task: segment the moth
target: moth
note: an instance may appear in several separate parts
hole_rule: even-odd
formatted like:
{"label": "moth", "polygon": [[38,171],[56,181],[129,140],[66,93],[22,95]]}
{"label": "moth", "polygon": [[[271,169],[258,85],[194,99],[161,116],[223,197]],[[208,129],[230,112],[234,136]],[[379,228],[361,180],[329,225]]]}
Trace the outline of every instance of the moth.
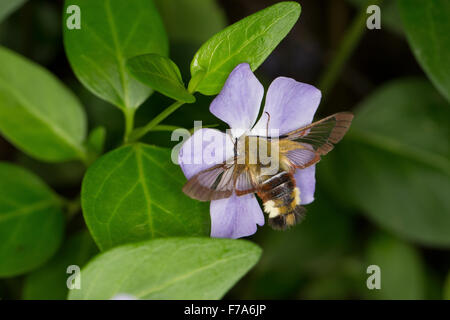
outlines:
{"label": "moth", "polygon": [[[192,177],[183,188],[183,192],[192,198],[202,201],[207,201],[227,198],[235,194],[239,196],[255,192],[262,201],[264,210],[269,216],[268,221],[270,226],[277,230],[284,230],[300,222],[304,218],[306,210],[301,204],[301,196],[294,177],[295,169],[304,169],[319,162],[322,156],[331,151],[336,143],[340,141],[348,130],[353,118],[353,114],[349,112],[340,112],[276,138],[269,137],[267,124],[267,136],[249,135],[243,135],[234,141],[234,156],[222,163],[202,171]],[[261,146],[265,147],[271,159],[268,163],[263,163],[259,154]],[[270,166],[277,168],[275,172],[268,174],[266,169]],[[276,150],[276,154],[270,154],[270,150]]]}

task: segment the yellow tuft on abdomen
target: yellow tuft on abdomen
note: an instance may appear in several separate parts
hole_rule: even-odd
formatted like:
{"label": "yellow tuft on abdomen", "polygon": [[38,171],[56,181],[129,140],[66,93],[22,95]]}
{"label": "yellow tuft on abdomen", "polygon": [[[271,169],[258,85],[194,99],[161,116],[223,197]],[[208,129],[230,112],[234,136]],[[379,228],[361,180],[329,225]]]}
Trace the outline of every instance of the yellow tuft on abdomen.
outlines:
{"label": "yellow tuft on abdomen", "polygon": [[268,215],[269,213],[269,218],[273,218],[277,217],[280,213],[279,208],[278,208],[273,200],[268,200],[270,201],[266,201],[263,205],[264,206],[264,210]]}
{"label": "yellow tuft on abdomen", "polygon": [[294,199],[292,203],[291,204],[292,209],[294,208],[301,203],[300,195],[300,191],[298,187],[295,187],[292,193],[292,198]]}

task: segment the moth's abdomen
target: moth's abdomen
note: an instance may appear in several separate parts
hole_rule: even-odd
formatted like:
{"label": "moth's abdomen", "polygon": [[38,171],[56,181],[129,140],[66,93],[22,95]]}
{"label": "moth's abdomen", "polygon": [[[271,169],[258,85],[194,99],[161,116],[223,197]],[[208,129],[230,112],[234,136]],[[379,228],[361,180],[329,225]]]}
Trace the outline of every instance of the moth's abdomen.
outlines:
{"label": "moth's abdomen", "polygon": [[272,228],[284,230],[288,227],[292,226],[301,221],[304,216],[305,210],[304,208],[300,206],[300,192],[296,185],[295,180],[292,175],[287,172],[283,171],[265,180],[261,185],[258,192],[258,196],[263,200],[264,210],[269,216],[269,224]]}
{"label": "moth's abdomen", "polygon": [[299,223],[303,220],[305,216],[306,210],[305,208],[299,205],[298,205],[288,213],[279,215],[273,218],[269,218],[268,220],[269,224],[273,229],[278,230],[285,230],[290,227],[294,226],[295,224]]}
{"label": "moth's abdomen", "polygon": [[295,180],[290,173],[282,171],[277,174],[263,181],[258,190],[258,195],[262,200],[264,204],[265,210],[269,215],[269,217],[274,217],[281,213],[280,211],[286,206],[291,205],[295,199],[298,190],[295,186]]}

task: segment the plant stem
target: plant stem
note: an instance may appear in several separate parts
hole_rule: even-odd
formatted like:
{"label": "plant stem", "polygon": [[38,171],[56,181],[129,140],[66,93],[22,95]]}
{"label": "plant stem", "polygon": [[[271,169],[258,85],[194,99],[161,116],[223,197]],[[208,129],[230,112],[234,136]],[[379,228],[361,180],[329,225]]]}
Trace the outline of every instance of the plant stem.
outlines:
{"label": "plant stem", "polygon": [[156,126],[149,131],[155,132],[158,131],[167,131],[171,132],[177,129],[183,129],[182,127],[173,125],[158,125]]}
{"label": "plant stem", "polygon": [[81,213],[81,199],[79,194],[75,199],[71,200],[66,200],[65,204],[66,206],[66,217],[67,221],[71,221],[80,211]]}
{"label": "plant stem", "polygon": [[[156,131],[169,131],[169,132],[173,131],[177,129],[186,129],[186,128],[178,126],[172,125],[158,125],[153,128],[149,131],[155,132]],[[203,125],[202,128],[214,128],[219,126],[219,124],[213,124],[209,125]],[[195,128],[196,127],[189,129],[189,132],[192,134],[194,132]]]}
{"label": "plant stem", "polygon": [[[134,130],[127,135],[127,140],[124,142],[133,142],[138,140],[146,134],[151,131],[165,131],[171,126],[160,126],[159,130],[155,130],[158,125],[165,119],[183,105],[185,102],[180,101],[176,101],[168,107],[153,119],[149,123],[143,127],[138,128]],[[204,76],[204,72],[199,72],[195,77],[190,80],[188,87],[188,93],[194,94],[199,84]]]}
{"label": "plant stem", "polygon": [[177,101],[168,107],[158,115],[154,118],[146,125],[144,127],[138,128],[132,132],[129,136],[128,141],[131,142],[138,140],[150,131],[151,131],[161,122],[174,112],[185,103],[181,101]]}
{"label": "plant stem", "polygon": [[125,120],[125,125],[124,142],[127,143],[129,139],[130,134],[132,133],[134,126],[134,121],[135,109],[128,108],[124,108],[126,109],[123,109]]}
{"label": "plant stem", "polygon": [[321,77],[319,81],[319,88],[321,89],[323,96],[326,96],[334,86],[347,61],[354,51],[366,29],[366,23],[367,15],[366,10],[368,5],[379,5],[383,0],[369,0],[366,5],[362,6],[360,11],[353,21],[351,25],[345,33],[344,37],[328,68]]}

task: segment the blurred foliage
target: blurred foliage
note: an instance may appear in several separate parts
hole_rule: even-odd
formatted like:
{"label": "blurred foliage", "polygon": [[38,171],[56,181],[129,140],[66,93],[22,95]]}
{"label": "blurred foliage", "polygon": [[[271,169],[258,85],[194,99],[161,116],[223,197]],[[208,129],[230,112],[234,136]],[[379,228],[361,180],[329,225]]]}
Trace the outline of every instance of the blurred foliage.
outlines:
{"label": "blurred foliage", "polygon": [[[383,0],[380,5],[381,15],[381,23],[383,28],[386,27],[390,31],[394,32],[398,35],[402,35],[404,31],[403,30],[403,26],[401,22],[399,11],[397,5],[397,1],[393,0]],[[367,8],[368,5],[371,5],[371,1],[365,0],[346,0],[358,8]]]}
{"label": "blurred foliage", "polygon": [[57,250],[62,241],[64,225],[61,201],[57,195],[51,190],[38,178],[28,171],[13,164],[1,162],[0,167],[0,247],[0,277],[8,277],[23,274],[38,267],[50,258]]}
{"label": "blurred foliage", "polygon": [[[320,116],[348,108],[357,115],[349,135],[317,166],[318,181],[315,202],[307,206],[307,218],[302,224],[286,232],[277,232],[264,225],[251,239],[263,248],[261,260],[225,297],[239,299],[418,299],[450,299],[450,203],[448,103],[425,78],[427,74],[445,97],[449,93],[442,81],[448,78],[448,46],[442,48],[440,62],[430,65],[427,58],[429,46],[426,32],[431,30],[430,20],[419,22],[414,29],[408,17],[426,17],[421,11],[400,12],[397,1],[385,0],[381,6],[382,30],[367,31],[348,63],[333,91],[319,109]],[[49,0],[35,0],[26,2],[17,12],[0,15],[0,44],[42,65],[58,76],[80,99],[86,111],[89,128],[105,127],[106,131],[105,151],[115,148],[122,142],[124,128],[122,112],[84,89],[72,72],[63,49],[61,30],[62,3]],[[270,80],[275,76],[288,75],[302,81],[319,78],[320,71],[326,71],[328,54],[338,43],[356,13],[355,6],[361,8],[363,0],[327,1],[303,0],[301,20],[258,71],[258,77]],[[202,43],[229,24],[276,2],[271,0],[221,0],[156,0],[170,41],[170,57],[179,67],[185,83],[189,79],[191,59]],[[66,251],[76,252],[81,265],[95,252],[79,214],[68,222],[65,233],[65,243],[53,257],[43,257],[34,263],[34,271],[25,275],[0,280],[0,298],[60,298],[66,293],[60,282],[68,276],[59,270],[74,258]],[[78,192],[85,169],[78,161],[51,165],[35,160],[17,150],[4,140],[0,140],[0,159],[15,162],[36,174],[60,194],[74,198]],[[184,106],[165,120],[164,124],[191,128],[194,120],[203,120],[204,125],[220,122],[207,109],[212,98],[196,94],[196,103]],[[136,115],[136,126],[144,125],[173,102],[157,92],[142,104]],[[381,290],[367,290],[367,267],[372,264],[381,266]],[[145,136],[145,142],[163,147],[171,147],[178,142],[170,141],[170,132],[151,132]],[[448,19],[438,19],[437,38],[448,44]],[[102,130],[91,134],[91,149],[95,153],[102,149]],[[443,6],[436,15],[449,17],[448,6]],[[14,191],[10,184],[1,189],[3,195]],[[408,49],[407,40],[413,49],[419,64]],[[403,8],[412,9],[408,1],[401,1]],[[47,247],[49,251],[56,252],[57,248]]]}
{"label": "blurred foliage", "polygon": [[446,279],[444,290],[444,299],[449,300],[450,300],[450,273],[449,273]]}
{"label": "blurred foliage", "polygon": [[227,24],[226,18],[222,9],[215,0],[156,0],[156,4],[160,13],[163,18],[166,29],[171,43],[183,43],[192,44],[200,46],[204,42],[216,33],[222,30]]}
{"label": "blurred foliage", "polygon": [[381,290],[373,290],[367,292],[367,298],[372,299],[424,299],[425,295],[426,275],[422,259],[420,255],[415,248],[394,238],[383,235],[375,235],[370,241],[367,250],[366,265],[376,265],[380,267],[381,273]]}
{"label": "blurred foliage", "polygon": [[32,300],[57,300],[66,299],[68,291],[66,284],[68,276],[67,269],[69,265],[77,265],[81,267],[93,256],[98,252],[97,248],[91,237],[87,231],[82,231],[69,237],[61,247],[57,254],[45,265],[27,275],[24,281],[23,292],[23,299]]}
{"label": "blurred foliage", "polygon": [[[350,216],[344,211],[326,198],[326,193],[319,189],[315,194],[316,201],[307,207],[307,217],[298,228],[293,228],[284,232],[276,232],[266,225],[254,236],[256,242],[264,249],[262,259],[252,271],[250,275],[230,293],[230,297],[235,298],[255,299],[322,298],[340,298],[351,297],[354,277],[354,271],[358,272],[358,262],[354,263],[357,258],[351,256],[352,240],[354,236],[354,226]],[[321,279],[333,279],[329,282],[322,282]],[[336,283],[343,283],[347,284],[342,287]]]}
{"label": "blurred foliage", "polygon": [[1,1],[0,4],[0,21],[1,21],[6,18],[10,14],[16,10],[22,5],[24,4],[26,0],[9,0],[7,1]]}
{"label": "blurred foliage", "polygon": [[[77,98],[56,78],[46,70],[35,64],[31,63],[23,57],[5,48],[0,48],[0,60],[4,64],[0,71],[0,129],[4,137],[15,146],[29,155],[44,162],[61,162],[76,159],[85,159],[86,155],[82,145],[86,132],[86,120],[84,112]],[[16,71],[20,69],[20,75]]]}
{"label": "blurred foliage", "polygon": [[363,210],[369,217],[381,226],[402,236],[427,245],[450,247],[450,203],[448,197],[450,186],[450,151],[448,147],[449,128],[446,124],[450,116],[450,109],[446,106],[447,102],[442,98],[428,82],[420,79],[402,79],[384,85],[366,99],[355,110],[355,118],[347,138],[321,163],[328,174],[323,176],[330,188],[338,191],[341,198]]}
{"label": "blurred foliage", "polygon": [[450,2],[446,0],[425,1],[415,0],[399,0],[398,3],[406,33],[412,50],[419,63],[430,78],[432,82],[441,93],[450,102],[450,61],[450,37],[447,31],[450,30],[450,22],[447,15],[450,11]]}

